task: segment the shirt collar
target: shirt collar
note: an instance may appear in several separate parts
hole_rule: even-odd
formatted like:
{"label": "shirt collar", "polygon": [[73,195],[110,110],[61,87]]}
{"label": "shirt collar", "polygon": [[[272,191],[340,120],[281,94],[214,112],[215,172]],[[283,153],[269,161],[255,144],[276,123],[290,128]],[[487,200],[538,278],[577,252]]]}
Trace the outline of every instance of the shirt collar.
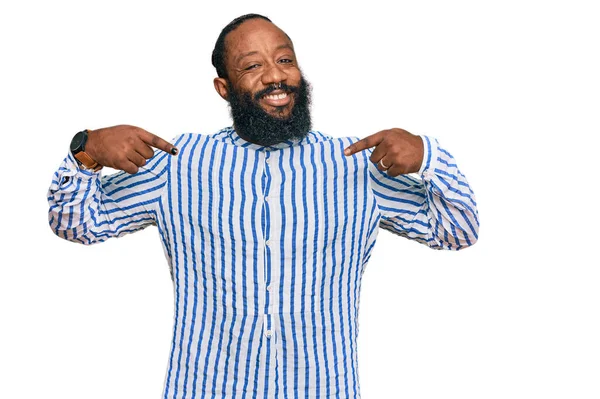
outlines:
{"label": "shirt collar", "polygon": [[305,137],[301,139],[294,139],[288,140],[269,146],[264,146],[244,140],[235,130],[233,126],[224,129],[223,133],[225,133],[224,141],[228,142],[237,146],[252,149],[259,151],[269,151],[288,148],[296,146],[320,141],[332,138],[319,132],[309,131]]}

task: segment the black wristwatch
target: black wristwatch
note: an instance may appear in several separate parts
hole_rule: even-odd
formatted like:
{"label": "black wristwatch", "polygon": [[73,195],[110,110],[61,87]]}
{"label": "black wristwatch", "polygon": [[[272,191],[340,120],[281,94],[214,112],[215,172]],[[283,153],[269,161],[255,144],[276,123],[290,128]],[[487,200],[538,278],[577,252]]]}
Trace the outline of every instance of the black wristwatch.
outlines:
{"label": "black wristwatch", "polygon": [[87,129],[77,133],[73,138],[71,142],[70,149],[73,155],[79,164],[83,169],[96,171],[100,170],[102,166],[92,159],[85,151],[85,146],[87,142],[88,136],[88,130]]}

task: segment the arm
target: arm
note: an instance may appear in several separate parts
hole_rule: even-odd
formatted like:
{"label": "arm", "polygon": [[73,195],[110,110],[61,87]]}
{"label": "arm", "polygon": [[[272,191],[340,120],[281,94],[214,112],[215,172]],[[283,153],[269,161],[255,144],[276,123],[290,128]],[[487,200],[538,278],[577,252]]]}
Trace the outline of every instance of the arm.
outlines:
{"label": "arm", "polygon": [[[381,216],[380,227],[399,235],[412,239],[436,249],[459,250],[474,244],[478,238],[479,221],[475,197],[464,175],[459,171],[455,161],[451,154],[439,146],[437,140],[426,136],[416,136],[404,131],[386,144],[371,151],[369,147],[365,147],[371,155],[369,166],[370,182]],[[369,146],[372,142],[360,143],[367,138],[352,145],[359,148],[364,145]],[[417,173],[420,178],[411,177],[407,173]],[[401,146],[403,150],[394,149],[395,145]],[[378,136],[380,144],[384,141]],[[380,161],[387,167],[382,167]]]}
{"label": "arm", "polygon": [[[66,157],[53,178],[48,194],[50,227],[58,236],[71,241],[87,244],[101,242],[113,236],[119,236],[142,229],[152,224],[156,224],[156,205],[166,184],[170,156],[165,152],[159,151],[155,153],[149,147],[142,150],[144,155],[137,159],[137,155],[131,157],[136,160],[131,165],[122,163],[122,167],[136,173],[119,172],[110,176],[101,177],[100,173],[81,168],[71,153]],[[90,147],[91,156],[95,159],[101,159],[103,165],[117,166],[114,159],[121,159],[120,151],[129,151],[126,143],[131,142],[138,146],[122,128],[111,131],[95,137],[102,137],[102,141],[92,141]],[[100,142],[107,150],[107,154],[93,150]],[[159,144],[165,149],[174,147],[167,142]],[[110,137],[118,137],[116,144],[109,141]],[[140,128],[128,127],[130,132]],[[151,158],[146,163],[146,157]]]}
{"label": "arm", "polygon": [[101,177],[101,171],[93,172],[81,169],[70,152],[54,175],[48,194],[50,226],[56,235],[68,240],[85,244],[91,244],[104,241],[108,238],[140,230],[156,222],[155,206],[166,183],[168,163],[168,153],[158,152],[151,160],[135,174],[130,175],[122,171],[109,176]]}

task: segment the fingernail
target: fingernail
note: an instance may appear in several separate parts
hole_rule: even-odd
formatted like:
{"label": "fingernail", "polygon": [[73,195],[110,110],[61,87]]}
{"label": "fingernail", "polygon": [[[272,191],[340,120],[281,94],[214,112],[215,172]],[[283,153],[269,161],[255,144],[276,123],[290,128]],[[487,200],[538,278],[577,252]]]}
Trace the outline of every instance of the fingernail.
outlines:
{"label": "fingernail", "polygon": [[349,150],[348,148],[344,150],[344,154],[347,155],[351,154],[350,153],[350,148]]}
{"label": "fingernail", "polygon": [[172,147],[170,152],[171,152],[172,155],[177,155],[178,153],[178,149],[176,147]]}

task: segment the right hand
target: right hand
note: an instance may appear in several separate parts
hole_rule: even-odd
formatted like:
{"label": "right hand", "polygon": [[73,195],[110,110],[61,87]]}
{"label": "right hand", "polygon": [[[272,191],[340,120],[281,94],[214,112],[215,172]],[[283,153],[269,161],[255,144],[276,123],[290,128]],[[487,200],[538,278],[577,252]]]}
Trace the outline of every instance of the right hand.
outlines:
{"label": "right hand", "polygon": [[103,128],[95,130],[88,130],[88,139],[85,148],[85,152],[95,161],[101,165],[124,171],[133,175],[138,172],[138,168],[145,165],[147,160],[154,156],[153,146],[172,155],[176,155],[178,150],[172,144],[153,134],[139,127],[128,125],[119,125],[117,126]]}

